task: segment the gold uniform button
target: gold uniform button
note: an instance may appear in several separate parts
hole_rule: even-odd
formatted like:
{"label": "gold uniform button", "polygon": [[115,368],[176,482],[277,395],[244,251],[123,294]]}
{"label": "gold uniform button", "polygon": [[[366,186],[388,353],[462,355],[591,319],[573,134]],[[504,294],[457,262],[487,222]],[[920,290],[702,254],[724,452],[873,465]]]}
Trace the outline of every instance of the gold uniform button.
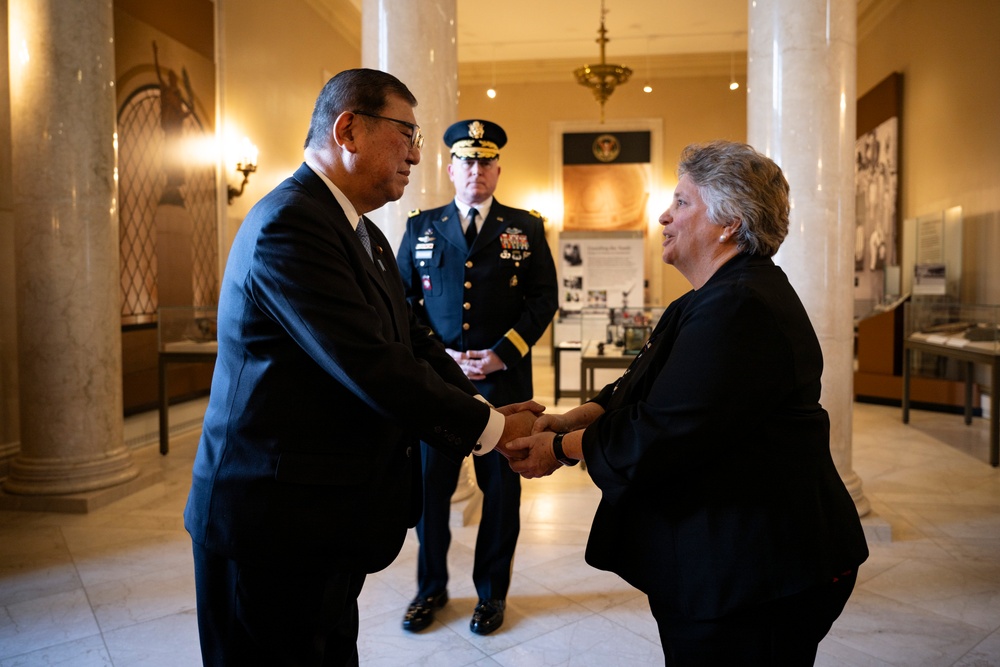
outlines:
{"label": "gold uniform button", "polygon": [[468,261],[465,263],[465,267],[467,268],[471,268],[473,267],[473,263],[472,261]]}
{"label": "gold uniform button", "polygon": [[468,323],[463,323],[462,328],[464,329],[462,330],[468,331],[470,328],[470,324]]}
{"label": "gold uniform button", "polygon": [[464,283],[464,287],[467,289],[471,289],[472,285],[473,284],[469,281],[467,281]]}
{"label": "gold uniform button", "polygon": [[471,309],[471,305],[469,302],[465,302],[464,304],[463,302],[463,307],[465,310],[469,310]]}

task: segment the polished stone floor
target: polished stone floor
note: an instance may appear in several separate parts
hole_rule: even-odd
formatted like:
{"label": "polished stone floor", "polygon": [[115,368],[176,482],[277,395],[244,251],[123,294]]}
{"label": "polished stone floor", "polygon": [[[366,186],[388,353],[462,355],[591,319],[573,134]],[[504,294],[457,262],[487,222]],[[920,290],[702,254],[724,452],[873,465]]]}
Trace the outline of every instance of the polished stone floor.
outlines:
{"label": "polished stone floor", "polygon": [[[859,587],[820,650],[817,665],[902,666],[1000,665],[1000,471],[987,465],[987,421],[978,418],[967,428],[959,415],[914,411],[910,426],[901,424],[899,408],[857,404],[854,413],[854,465],[874,510],[865,523],[884,538],[871,540],[872,557],[861,570]],[[181,667],[199,664],[190,544],[181,519],[198,432],[190,430],[172,436],[170,456],[160,457],[153,439],[134,450],[142,467],[163,470],[165,481],[86,515],[0,511],[0,667],[45,666]],[[361,663],[370,666],[635,666],[663,664],[655,627],[644,598],[615,576],[590,568],[583,560],[584,545],[599,495],[579,466],[523,484],[522,527],[504,628],[487,638],[471,634],[467,625],[476,599],[470,577],[476,525],[456,528],[450,554],[452,599],[431,628],[414,636],[399,627],[407,603],[414,591],[416,541],[412,534],[390,568],[369,577],[361,598]],[[546,364],[537,362],[539,400],[551,403],[552,372]],[[131,419],[126,434],[152,420],[147,416]],[[572,407],[574,399],[562,399],[558,408]]]}

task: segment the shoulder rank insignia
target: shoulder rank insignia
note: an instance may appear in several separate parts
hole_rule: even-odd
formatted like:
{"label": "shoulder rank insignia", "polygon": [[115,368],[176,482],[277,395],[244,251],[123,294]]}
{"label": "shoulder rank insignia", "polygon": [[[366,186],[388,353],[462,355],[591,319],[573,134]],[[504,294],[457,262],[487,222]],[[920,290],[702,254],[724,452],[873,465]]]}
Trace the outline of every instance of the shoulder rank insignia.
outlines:
{"label": "shoulder rank insignia", "polygon": [[413,209],[408,213],[408,217],[413,217],[417,215],[421,212],[420,209]]}
{"label": "shoulder rank insignia", "polygon": [[529,211],[529,214],[536,218],[543,218],[543,217],[540,213],[533,209]]}

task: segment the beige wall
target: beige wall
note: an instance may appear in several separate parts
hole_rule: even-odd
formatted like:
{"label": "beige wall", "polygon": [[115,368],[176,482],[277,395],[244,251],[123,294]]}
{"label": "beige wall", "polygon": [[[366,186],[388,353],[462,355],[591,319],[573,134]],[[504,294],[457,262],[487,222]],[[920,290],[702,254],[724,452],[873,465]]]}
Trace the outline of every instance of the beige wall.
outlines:
{"label": "beige wall", "polygon": [[[259,169],[251,177],[245,193],[227,208],[227,220],[223,232],[222,257],[226,256],[239,223],[253,204],[298,168],[303,158],[303,147],[314,102],[322,86],[337,72],[360,65],[360,16],[355,13],[358,22],[356,34],[336,28],[306,0],[217,0],[219,24],[219,45],[222,67],[219,81],[223,123],[233,124],[259,148]],[[233,171],[226,173],[230,183],[238,187],[241,176]]]}
{"label": "beige wall", "polygon": [[[858,91],[863,94],[894,70],[905,75],[901,173],[902,217],[911,218],[961,204],[965,213],[965,271],[962,300],[1000,304],[1000,167],[1000,3],[995,0],[885,0],[876,4],[880,12],[874,27],[863,24],[859,30]],[[260,171],[252,176],[246,194],[227,209],[220,256],[225,257],[235,230],[251,205],[298,166],[313,102],[327,76],[360,63],[360,19],[347,1],[343,16],[322,16],[324,4],[308,0],[216,0],[218,11],[220,119],[236,124],[260,148]],[[511,205],[539,208],[535,193],[550,189],[554,157],[549,148],[553,122],[598,120],[598,108],[589,93],[569,78],[574,63],[565,63],[565,78],[528,75],[498,82],[499,96],[491,102],[485,96],[491,68],[462,68],[460,116],[485,116],[502,123],[512,137],[504,155],[498,198]],[[608,121],[630,118],[662,118],[663,190],[674,187],[674,165],[681,148],[690,142],[719,137],[744,140],[746,131],[744,87],[736,94],[728,91],[729,54],[710,67],[670,67],[660,74],[654,58],[652,95],[641,93],[645,67],[639,67],[634,80],[615,92],[607,106]],[[12,206],[10,186],[6,0],[0,0],[0,191],[0,448],[17,438],[17,399]],[[687,290],[686,284],[671,267],[663,267],[662,303]],[[643,58],[623,55],[618,60],[641,65]],[[542,63],[530,71],[547,69]]]}
{"label": "beige wall", "polygon": [[900,174],[902,220],[932,214],[957,205],[964,209],[964,237],[962,301],[1000,304],[1000,147],[1000,3],[995,0],[908,0],[894,3],[890,12],[872,29],[859,31],[858,58],[858,92],[862,95],[895,70],[903,74],[903,102]]}
{"label": "beige wall", "polygon": [[[859,27],[858,90],[862,94],[895,70],[905,74],[901,172],[901,217],[909,218],[961,204],[965,214],[967,278],[963,282],[966,300],[1000,303],[1000,277],[987,260],[1000,255],[997,213],[1000,209],[1000,38],[1000,3],[995,0],[956,0],[949,4],[930,0],[880,1],[876,24]],[[248,207],[291,172],[301,161],[301,148],[315,96],[327,76],[360,63],[359,27],[349,13],[341,23],[318,14],[310,0],[219,0],[223,117],[241,128],[260,148],[260,171],[252,176],[247,193],[228,208],[224,252]],[[503,124],[511,139],[502,156],[503,173],[497,195],[506,204],[545,211],[552,193],[553,156],[550,148],[554,122],[598,120],[598,106],[588,91],[574,82],[570,73],[576,63],[525,63],[461,67],[459,117],[483,116]],[[651,95],[640,91],[646,77],[642,56],[615,58],[638,66],[633,79],[614,93],[606,106],[608,122],[630,118],[662,118],[663,175],[658,186],[668,195],[675,182],[674,168],[679,151],[688,143],[720,137],[744,141],[746,134],[745,86],[735,93],[728,90],[729,56],[721,53],[715,60],[694,60],[688,71],[676,62],[660,68],[654,59]],[[659,301],[664,304],[688,288],[672,267],[661,267],[663,286]],[[495,78],[499,95],[491,101],[484,92]]]}
{"label": "beige wall", "polygon": [[[479,76],[460,76],[460,118],[483,117],[503,125],[508,135],[508,143],[501,153],[502,173],[496,195],[504,204],[536,210],[547,216],[554,215],[544,207],[553,193],[553,170],[561,161],[561,156],[552,154],[552,133],[557,131],[555,124],[568,121],[591,122],[594,130],[599,128],[599,107],[590,91],[572,80],[572,66],[567,66],[562,80],[531,83],[497,83],[497,98],[491,100],[485,94],[492,81]],[[676,164],[681,150],[690,143],[720,138],[742,141],[746,140],[746,108],[745,87],[730,92],[728,71],[699,77],[677,76],[650,79],[653,93],[641,92],[646,77],[638,76],[615,91],[606,105],[607,123],[632,119],[662,119],[662,173],[656,175],[654,199],[666,204],[676,183]],[[647,240],[648,273],[659,271],[661,276],[652,276],[651,284],[661,283],[660,294],[648,294],[649,305],[666,304],[690,289],[690,285],[674,268],[662,264],[658,250],[661,238],[655,231]],[[559,219],[550,228],[550,246],[556,247]]]}

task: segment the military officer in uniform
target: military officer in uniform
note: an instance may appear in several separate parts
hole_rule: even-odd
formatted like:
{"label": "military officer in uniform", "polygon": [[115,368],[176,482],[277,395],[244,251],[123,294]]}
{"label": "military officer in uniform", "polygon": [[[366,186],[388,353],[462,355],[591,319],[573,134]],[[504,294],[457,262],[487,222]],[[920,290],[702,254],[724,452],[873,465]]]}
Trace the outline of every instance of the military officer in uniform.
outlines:
{"label": "military officer in uniform", "polygon": [[[407,297],[419,318],[433,330],[485,398],[497,406],[532,398],[531,347],[543,333],[558,308],[557,276],[540,214],[501,205],[493,196],[500,174],[499,155],[507,137],[500,125],[484,120],[464,120],[450,126],[443,137],[452,154],[447,170],[456,192],[455,199],[441,208],[411,212],[397,257]],[[476,542],[473,578],[479,600],[469,625],[473,633],[487,634],[502,626],[519,526],[520,480],[502,456],[483,456],[474,461],[477,482],[484,495],[482,516]],[[416,531],[419,539],[418,591],[402,622],[406,630],[419,631],[432,623],[435,611],[447,602],[450,502],[459,478],[460,464],[422,443],[424,510]]]}

